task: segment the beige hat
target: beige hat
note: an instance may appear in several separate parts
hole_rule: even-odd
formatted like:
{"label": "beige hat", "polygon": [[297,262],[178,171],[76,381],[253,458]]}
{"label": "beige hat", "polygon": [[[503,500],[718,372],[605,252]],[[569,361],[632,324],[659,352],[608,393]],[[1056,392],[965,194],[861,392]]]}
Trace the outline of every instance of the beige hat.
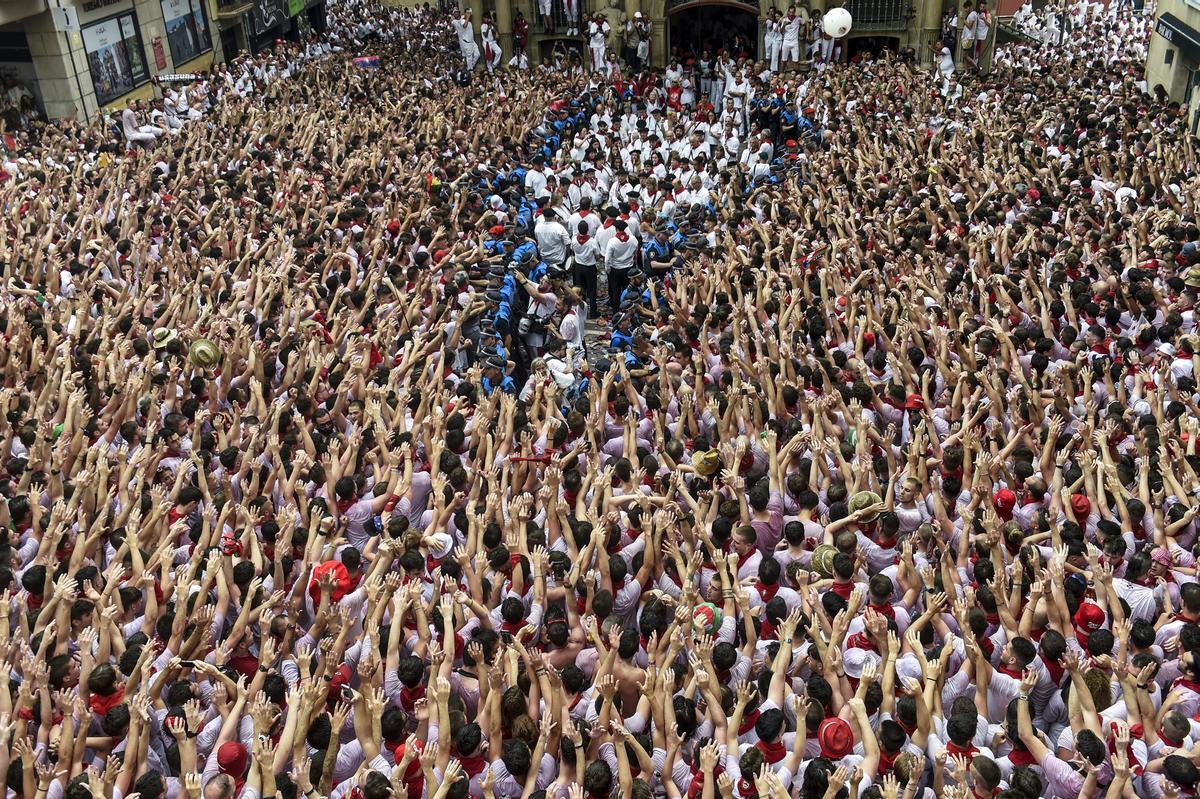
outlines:
{"label": "beige hat", "polygon": [[692,458],[692,465],[696,472],[702,476],[708,477],[716,473],[720,467],[721,463],[719,454],[714,448],[706,451],[693,453]]}
{"label": "beige hat", "polygon": [[158,328],[152,333],[153,347],[157,349],[165,348],[168,344],[177,339],[177,333],[173,329],[167,328]]}

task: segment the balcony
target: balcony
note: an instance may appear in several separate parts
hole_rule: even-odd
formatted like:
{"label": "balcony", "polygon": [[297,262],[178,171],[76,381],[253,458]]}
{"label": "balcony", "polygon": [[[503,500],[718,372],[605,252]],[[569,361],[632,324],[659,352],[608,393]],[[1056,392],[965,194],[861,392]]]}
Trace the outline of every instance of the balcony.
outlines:
{"label": "balcony", "polygon": [[254,0],[211,0],[210,5],[211,15],[214,19],[221,20],[236,18],[240,15],[249,11],[255,6]]}
{"label": "balcony", "polygon": [[843,5],[851,13],[853,21],[853,31],[857,33],[894,30],[906,28],[914,13],[913,0],[846,0]]}
{"label": "balcony", "polygon": [[[669,16],[671,14],[682,6],[690,6],[713,4],[707,0],[666,0],[665,7],[665,14]],[[718,5],[724,5],[736,7],[753,14],[757,15],[760,13],[758,3],[753,0],[730,0],[727,2],[723,1]],[[776,4],[780,9],[785,8],[787,4]]]}

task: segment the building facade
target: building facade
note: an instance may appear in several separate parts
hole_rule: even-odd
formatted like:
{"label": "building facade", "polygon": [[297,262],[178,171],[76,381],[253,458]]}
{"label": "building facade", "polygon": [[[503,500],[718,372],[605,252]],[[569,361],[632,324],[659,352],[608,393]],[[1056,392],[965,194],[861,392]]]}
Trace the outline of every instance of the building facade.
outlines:
{"label": "building facade", "polygon": [[325,0],[0,0],[0,73],[7,85],[16,83],[27,88],[49,119],[92,116],[99,109],[117,108],[129,100],[154,97],[158,81],[207,70],[215,62],[245,51],[256,52],[278,38],[298,39],[308,28],[324,29]]}
{"label": "building facade", "polygon": [[[772,7],[785,15],[792,0],[590,0],[577,0],[586,36],[586,20],[597,13],[603,14],[615,31],[610,44],[620,40],[619,28],[637,13],[645,15],[652,24],[650,55],[653,66],[664,67],[672,53],[696,52],[708,42],[719,45],[722,32],[727,38],[730,30],[744,31],[749,54],[760,58],[768,14]],[[941,37],[944,15],[958,11],[962,0],[796,0],[797,7],[822,12],[828,7],[843,6],[850,11],[855,23],[844,45],[846,58],[862,50],[877,51],[885,47],[895,51],[912,46],[922,64],[931,63],[929,46]],[[580,49],[586,45],[585,36],[567,36],[576,21],[567,19],[565,0],[552,0],[553,30],[543,31],[536,0],[460,0],[464,6],[470,5],[477,23],[485,13],[494,15],[506,61],[513,48],[513,23],[520,15],[528,24],[527,52],[532,64],[553,53],[556,48]],[[425,0],[391,0],[398,5],[422,5]]]}
{"label": "building facade", "polygon": [[1162,86],[1172,100],[1179,102],[1188,108],[1189,129],[1194,136],[1200,136],[1200,0],[1158,0],[1155,23],[1147,56],[1146,77],[1149,88]]}

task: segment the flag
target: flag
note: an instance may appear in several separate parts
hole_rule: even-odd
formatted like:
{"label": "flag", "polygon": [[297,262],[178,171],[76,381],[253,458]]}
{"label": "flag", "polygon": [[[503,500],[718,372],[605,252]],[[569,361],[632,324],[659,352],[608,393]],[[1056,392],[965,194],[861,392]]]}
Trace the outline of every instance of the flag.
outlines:
{"label": "flag", "polygon": [[361,56],[353,58],[353,62],[355,66],[366,68],[375,68],[379,66],[379,61],[377,57],[373,56]]}

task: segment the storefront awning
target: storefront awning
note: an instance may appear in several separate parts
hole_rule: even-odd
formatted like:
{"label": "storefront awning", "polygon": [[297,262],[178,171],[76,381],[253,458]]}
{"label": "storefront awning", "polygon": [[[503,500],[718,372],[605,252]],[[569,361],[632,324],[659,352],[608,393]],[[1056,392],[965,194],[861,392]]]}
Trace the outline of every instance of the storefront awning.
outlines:
{"label": "storefront awning", "polygon": [[1187,55],[1193,61],[1200,62],[1200,32],[1184,23],[1174,15],[1169,13],[1162,13],[1156,21],[1154,31],[1160,36]]}

